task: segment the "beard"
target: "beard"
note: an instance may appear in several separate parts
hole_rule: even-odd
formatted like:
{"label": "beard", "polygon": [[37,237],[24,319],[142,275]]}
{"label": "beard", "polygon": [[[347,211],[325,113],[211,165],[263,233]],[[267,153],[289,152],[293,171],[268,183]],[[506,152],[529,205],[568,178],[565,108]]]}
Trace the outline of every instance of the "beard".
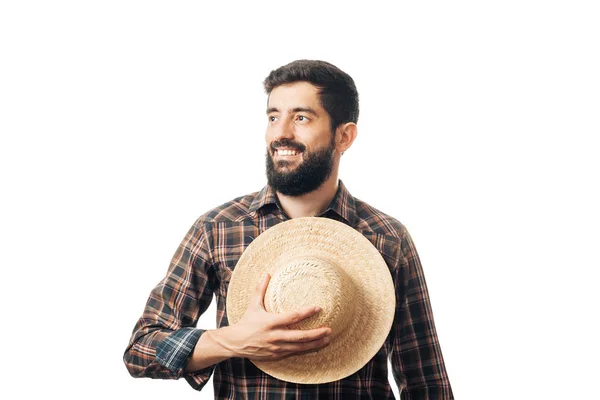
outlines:
{"label": "beard", "polygon": [[[333,137],[330,145],[326,148],[311,152],[305,152],[306,147],[302,144],[285,139],[273,142],[267,149],[266,160],[266,169],[268,184],[276,191],[284,195],[296,197],[311,192],[319,188],[331,175],[333,168],[333,152],[335,148]],[[284,171],[281,167],[292,166],[292,162],[284,160],[278,161],[276,165],[271,154],[275,153],[275,149],[283,146],[294,149],[303,153],[303,160],[299,163],[295,169]]]}

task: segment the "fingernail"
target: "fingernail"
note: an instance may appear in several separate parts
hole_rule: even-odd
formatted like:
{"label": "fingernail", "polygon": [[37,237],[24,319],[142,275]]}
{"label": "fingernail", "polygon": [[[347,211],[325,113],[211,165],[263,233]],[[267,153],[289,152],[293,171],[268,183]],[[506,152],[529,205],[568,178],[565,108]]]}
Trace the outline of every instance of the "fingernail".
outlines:
{"label": "fingernail", "polygon": [[317,307],[314,308],[314,312],[316,312],[316,313],[321,311],[321,308],[317,306]]}
{"label": "fingernail", "polygon": [[326,337],[325,339],[324,337],[324,344],[328,344],[330,340],[330,339]]}

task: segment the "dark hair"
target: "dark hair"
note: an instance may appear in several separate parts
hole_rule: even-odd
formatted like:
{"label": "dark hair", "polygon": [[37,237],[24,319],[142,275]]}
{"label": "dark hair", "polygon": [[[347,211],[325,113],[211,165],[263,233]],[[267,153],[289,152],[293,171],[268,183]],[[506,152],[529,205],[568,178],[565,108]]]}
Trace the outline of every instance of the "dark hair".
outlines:
{"label": "dark hair", "polygon": [[330,116],[332,133],[341,124],[349,122],[357,123],[359,114],[359,104],[358,93],[353,79],[346,73],[328,62],[316,60],[296,60],[271,72],[263,83],[266,93],[270,94],[275,87],[286,84],[302,81],[309,82],[319,89],[320,104]]}

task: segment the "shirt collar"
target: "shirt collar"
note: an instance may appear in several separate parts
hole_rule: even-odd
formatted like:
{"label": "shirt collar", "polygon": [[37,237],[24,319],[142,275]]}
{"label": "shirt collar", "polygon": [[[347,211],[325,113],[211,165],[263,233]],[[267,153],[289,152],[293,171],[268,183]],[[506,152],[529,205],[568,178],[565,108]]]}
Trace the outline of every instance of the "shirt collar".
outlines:
{"label": "shirt collar", "polygon": [[[349,225],[353,226],[356,218],[356,213],[354,197],[350,194],[341,180],[339,180],[338,190],[332,201],[326,210],[322,215],[324,215],[331,211],[344,219]],[[251,213],[255,212],[260,209],[269,205],[275,205],[280,208],[278,200],[275,192],[268,184],[258,193],[250,205],[248,211]]]}
{"label": "shirt collar", "polygon": [[278,205],[278,202],[275,191],[268,185],[259,192],[251,203],[248,210],[251,213],[255,212],[260,209],[266,206],[271,204]]}

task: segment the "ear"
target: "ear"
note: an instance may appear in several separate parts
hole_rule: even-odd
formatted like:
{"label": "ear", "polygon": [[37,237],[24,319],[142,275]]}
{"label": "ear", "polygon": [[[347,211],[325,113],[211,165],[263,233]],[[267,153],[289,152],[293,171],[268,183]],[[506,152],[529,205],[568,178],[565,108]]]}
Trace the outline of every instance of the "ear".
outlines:
{"label": "ear", "polygon": [[350,122],[340,125],[336,130],[336,150],[340,153],[342,153],[349,149],[354,141],[357,135],[357,124]]}

